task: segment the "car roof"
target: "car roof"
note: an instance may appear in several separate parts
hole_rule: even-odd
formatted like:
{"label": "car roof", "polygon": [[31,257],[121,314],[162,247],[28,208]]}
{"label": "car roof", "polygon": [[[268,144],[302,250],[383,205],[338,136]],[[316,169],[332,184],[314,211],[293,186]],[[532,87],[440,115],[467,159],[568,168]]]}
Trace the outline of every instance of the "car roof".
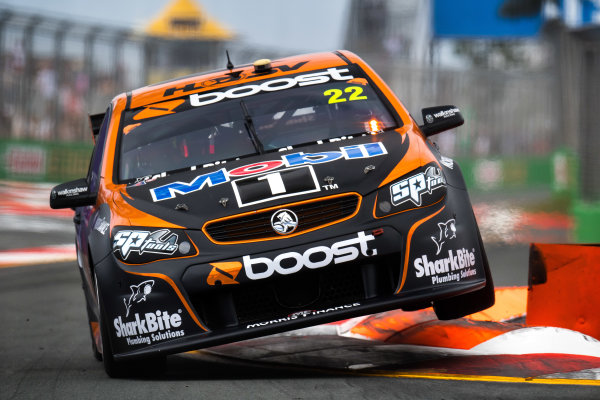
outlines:
{"label": "car roof", "polygon": [[256,73],[253,63],[236,66],[231,70],[225,69],[195,74],[146,86],[132,91],[128,103],[128,110],[160,102],[179,97],[185,94],[189,94],[263,79],[267,77],[279,77],[287,75],[349,64],[351,62],[361,62],[360,58],[347,51],[340,52],[315,53],[294,56],[271,61],[272,70],[266,73]]}

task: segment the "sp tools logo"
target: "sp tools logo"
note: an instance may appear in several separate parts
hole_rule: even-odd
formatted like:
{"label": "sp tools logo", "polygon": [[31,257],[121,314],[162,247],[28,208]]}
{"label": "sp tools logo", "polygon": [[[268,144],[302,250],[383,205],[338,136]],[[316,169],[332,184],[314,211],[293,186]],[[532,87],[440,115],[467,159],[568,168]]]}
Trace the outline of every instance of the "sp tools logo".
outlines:
{"label": "sp tools logo", "polygon": [[445,182],[440,170],[436,167],[430,166],[425,171],[412,176],[390,186],[392,205],[397,206],[408,201],[410,201],[417,206],[421,206],[422,202],[422,196],[425,192],[431,194],[433,190],[434,190],[444,186]]}
{"label": "sp tools logo", "polygon": [[113,243],[113,252],[119,252],[125,261],[133,250],[140,255],[146,253],[151,253],[167,255],[172,255],[178,248],[177,240],[179,236],[167,229],[163,229],[152,232],[133,230],[121,230],[114,236]]}
{"label": "sp tools logo", "polygon": [[441,252],[443,245],[446,241],[456,238],[456,232],[455,219],[451,219],[443,223],[438,223],[439,231],[440,229],[438,236],[431,236],[431,238],[436,245],[437,249],[436,254],[437,256]]}
{"label": "sp tools logo", "polygon": [[277,211],[272,215],[271,220],[271,225],[277,234],[285,235],[293,233],[296,229],[298,225],[298,217],[292,210],[282,209]]}
{"label": "sp tools logo", "polygon": [[267,279],[275,273],[283,275],[287,275],[295,273],[299,271],[304,267],[311,269],[317,269],[330,265],[331,263],[338,264],[352,261],[358,258],[362,253],[362,256],[368,257],[377,255],[377,250],[368,247],[368,242],[376,239],[373,235],[365,235],[365,231],[357,232],[357,237],[337,242],[330,247],[324,246],[317,246],[306,250],[301,254],[297,252],[288,252],[278,255],[272,260],[266,257],[261,257],[253,258],[247,255],[243,257],[243,263],[246,275],[249,279],[254,280]]}
{"label": "sp tools logo", "polygon": [[126,317],[130,316],[129,315],[130,309],[132,304],[136,304],[146,300],[146,296],[151,293],[152,289],[154,285],[154,280],[148,280],[136,285],[130,285],[131,292],[132,292],[128,300],[123,299],[125,305],[126,311]]}

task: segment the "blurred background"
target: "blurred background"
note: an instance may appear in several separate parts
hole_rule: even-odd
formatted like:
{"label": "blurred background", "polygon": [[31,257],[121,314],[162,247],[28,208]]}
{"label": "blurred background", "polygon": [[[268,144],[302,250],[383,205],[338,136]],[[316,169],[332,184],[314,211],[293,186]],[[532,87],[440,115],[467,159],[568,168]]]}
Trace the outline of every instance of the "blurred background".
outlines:
{"label": "blurred background", "polygon": [[88,114],[103,112],[115,94],[178,76],[226,66],[225,49],[235,64],[249,63],[260,58],[277,58],[300,53],[349,49],[363,57],[387,82],[420,124],[422,107],[453,104],[460,108],[466,121],[464,127],[432,137],[444,153],[456,159],[464,172],[486,242],[504,244],[542,242],[600,242],[600,99],[600,0],[305,0],[294,2],[275,0],[142,0],[89,2],[82,0],[0,0],[0,180],[7,182],[59,182],[85,176],[92,145]]}

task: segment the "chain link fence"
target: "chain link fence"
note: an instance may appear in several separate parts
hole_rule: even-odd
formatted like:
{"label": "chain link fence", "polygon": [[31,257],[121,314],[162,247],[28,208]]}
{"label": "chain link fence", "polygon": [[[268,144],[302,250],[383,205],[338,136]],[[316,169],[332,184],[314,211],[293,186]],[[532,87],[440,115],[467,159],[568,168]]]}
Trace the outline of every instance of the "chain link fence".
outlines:
{"label": "chain link fence", "polygon": [[492,70],[442,70],[435,68],[394,65],[392,72],[388,72],[390,86],[409,109],[414,118],[421,124],[421,108],[431,106],[451,104],[460,108],[465,120],[465,125],[456,130],[453,134],[444,133],[434,139],[444,146],[445,152],[458,157],[481,157],[549,154],[554,148],[555,138],[559,130],[556,113],[557,105],[553,76],[549,71],[509,73]]}
{"label": "chain link fence", "polygon": [[564,104],[566,113],[571,117],[565,124],[564,130],[573,130],[578,133],[574,145],[578,150],[580,158],[580,170],[579,177],[581,198],[585,201],[600,203],[600,159],[597,154],[600,149],[600,28],[563,33],[562,50],[569,55],[568,59],[563,60],[563,69],[565,73],[564,88],[567,100]]}
{"label": "chain link fence", "polygon": [[[0,8],[0,137],[7,152],[0,161],[4,168],[26,165],[42,165],[52,158],[71,157],[68,152],[61,156],[52,148],[52,157],[41,157],[39,147],[28,153],[26,143],[91,143],[87,115],[103,111],[113,95],[147,84],[152,75],[153,53],[148,51],[158,45],[156,40],[127,30],[20,13]],[[561,75],[553,67],[537,71],[508,71],[484,69],[454,70],[411,65],[405,58],[392,58],[375,54],[361,54],[389,84],[417,121],[421,123],[420,108],[454,103],[463,112],[466,122],[462,128],[434,137],[446,154],[463,159],[545,157],[566,146],[589,155],[589,146],[582,148],[577,138],[579,130],[585,130],[591,138],[597,122],[581,119],[576,107],[583,105],[591,109],[590,116],[598,115],[597,88],[600,73],[594,74],[598,67],[597,55],[588,57],[589,85],[582,83],[580,53],[572,54],[571,39],[563,36]],[[248,47],[242,42],[227,43],[235,63],[250,62],[257,58],[286,56],[280,51]],[[225,57],[212,51],[204,64],[213,68],[225,65]],[[588,90],[589,105],[579,100],[577,91],[581,88]],[[41,168],[37,179],[45,178],[48,167]],[[1,177],[9,178],[15,174],[5,171]],[[75,158],[79,159],[83,150],[79,149]],[[588,43],[576,49],[589,49]],[[586,179],[597,179],[597,175],[590,175]]]}
{"label": "chain link fence", "polygon": [[87,112],[104,110],[110,100],[117,92],[143,84],[143,76],[139,74],[142,63],[142,39],[125,30],[112,27],[82,24],[72,21],[17,13],[10,10],[0,10],[0,95],[1,99],[0,118],[0,137],[17,139],[24,138],[46,141],[51,140],[78,141],[89,140]]}

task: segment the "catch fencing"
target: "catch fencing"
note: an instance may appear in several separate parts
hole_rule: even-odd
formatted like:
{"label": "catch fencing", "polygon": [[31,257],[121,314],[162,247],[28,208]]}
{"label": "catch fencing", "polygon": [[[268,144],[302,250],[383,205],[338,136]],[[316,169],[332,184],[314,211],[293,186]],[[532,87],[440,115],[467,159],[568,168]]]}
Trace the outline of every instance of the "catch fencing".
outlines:
{"label": "catch fencing", "polygon": [[[19,13],[9,10],[0,10],[0,140],[0,179],[60,179],[85,173],[84,155],[89,149],[91,138],[87,114],[103,111],[115,94],[148,84],[148,50],[154,44],[149,37],[119,28]],[[389,84],[417,121],[421,122],[420,109],[428,106],[452,104],[460,108],[467,122],[463,127],[438,135],[434,139],[445,154],[461,159],[513,159],[521,157],[544,157],[569,144],[562,130],[558,84],[552,70],[508,72],[493,70],[454,70],[414,66],[381,58],[366,58]],[[228,45],[237,64],[257,58],[285,55],[246,46],[238,41]],[[50,163],[71,158],[76,161],[63,163],[59,173]],[[217,67],[224,63],[224,57],[207,63]]]}
{"label": "catch fencing", "polygon": [[440,105],[455,105],[460,109],[466,123],[452,132],[439,134],[435,139],[446,154],[458,157],[500,157],[520,155],[534,156],[548,154],[563,144],[558,136],[560,129],[556,111],[558,106],[555,80],[550,71],[512,73],[494,70],[455,70],[405,65],[394,65],[392,71],[386,72],[384,65],[380,68],[388,78],[388,83],[418,122],[422,123],[421,108]]}
{"label": "catch fencing", "polygon": [[562,128],[565,133],[576,132],[572,145],[578,152],[581,166],[579,175],[581,199],[587,202],[597,203],[598,214],[597,221],[600,222],[600,158],[597,154],[600,150],[600,27],[573,31],[562,31],[560,37],[560,49],[561,53],[560,64],[562,79],[561,80],[563,95],[562,111],[564,116],[562,123]]}
{"label": "catch fencing", "polygon": [[144,84],[143,61],[143,39],[127,30],[113,27],[79,23],[74,21],[19,13],[8,9],[0,10],[0,138],[24,138],[42,141],[82,141],[91,139],[86,113],[103,111],[112,97],[125,88],[132,88]]}

